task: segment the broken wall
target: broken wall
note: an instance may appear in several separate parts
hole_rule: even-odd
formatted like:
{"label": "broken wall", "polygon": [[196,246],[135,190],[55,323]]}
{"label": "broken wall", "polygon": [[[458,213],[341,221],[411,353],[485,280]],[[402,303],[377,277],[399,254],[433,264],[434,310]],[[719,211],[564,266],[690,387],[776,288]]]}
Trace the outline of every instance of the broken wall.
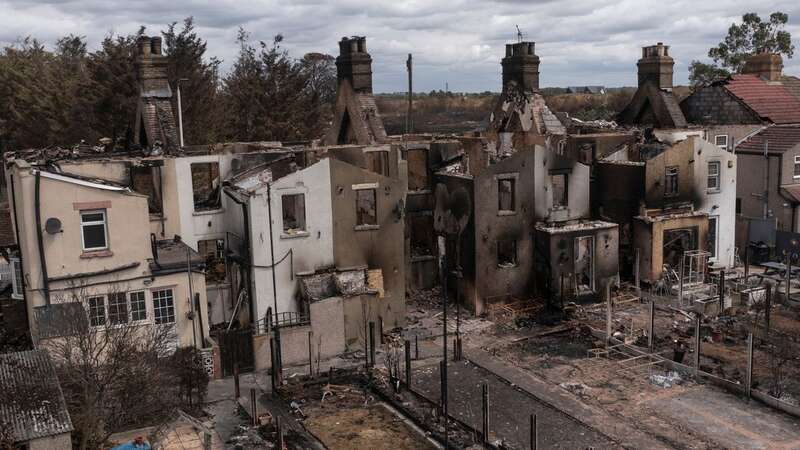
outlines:
{"label": "broken wall", "polygon": [[[460,220],[464,225],[460,235],[451,232],[446,246],[448,270],[448,289],[451,299],[457,299],[468,309],[479,315],[483,310],[482,302],[478,301],[476,287],[476,251],[475,228],[475,196],[473,178],[462,175],[439,173],[435,174],[437,202],[437,215],[448,214],[452,216],[449,220],[455,222]],[[438,257],[434,257],[429,261],[438,274]],[[460,270],[461,278],[452,275],[455,270]],[[435,234],[432,238],[437,240],[438,247],[438,239]],[[437,279],[435,284],[439,285],[441,281]]]}
{"label": "broken wall", "polygon": [[[695,159],[693,153],[694,145],[692,140],[687,139],[668,148],[658,155],[651,158],[646,162],[645,197],[646,207],[651,208],[661,209],[675,204],[694,201],[694,165]],[[666,173],[668,168],[677,168],[677,192],[671,194],[667,189],[668,180]]]}
{"label": "broken wall", "polygon": [[[333,257],[337,268],[366,266],[370,269],[382,269],[385,295],[379,300],[377,308],[388,327],[402,327],[405,322],[405,241],[404,203],[406,194],[406,180],[386,177],[335,159],[330,159],[331,175],[331,194],[333,226]],[[357,202],[359,191],[374,191],[374,197],[370,223],[359,223],[359,215],[358,208],[367,205]],[[365,199],[371,195],[359,197]]]}
{"label": "broken wall", "polygon": [[[525,298],[532,292],[534,283],[533,246],[533,233],[536,184],[542,183],[535,173],[536,156],[538,152],[533,150],[519,150],[514,155],[486,168],[474,181],[475,241],[475,273],[477,297],[476,313],[482,313],[486,304],[509,296]],[[513,211],[500,210],[499,197],[499,182],[504,179],[513,180],[515,190]],[[505,249],[498,247],[498,241],[510,241],[516,243],[515,263],[501,263],[498,259],[498,252]]]}

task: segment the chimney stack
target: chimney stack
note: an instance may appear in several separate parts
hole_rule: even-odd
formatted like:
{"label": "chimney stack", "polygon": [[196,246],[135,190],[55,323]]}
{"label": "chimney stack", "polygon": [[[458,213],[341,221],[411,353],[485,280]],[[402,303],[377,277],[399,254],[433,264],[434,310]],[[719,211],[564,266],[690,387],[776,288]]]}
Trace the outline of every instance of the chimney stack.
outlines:
{"label": "chimney stack", "polygon": [[145,96],[150,96],[157,95],[161,97],[170,97],[172,96],[168,80],[167,71],[167,59],[162,53],[162,37],[155,37],[141,36],[137,42],[137,53],[136,64],[140,87],[140,95]]}
{"label": "chimney stack", "polygon": [[502,74],[503,90],[506,91],[509,81],[515,81],[519,88],[526,92],[537,92],[539,89],[539,69],[540,59],[535,53],[535,42],[517,42],[519,43],[506,44],[506,54],[502,61]]}
{"label": "chimney stack", "polygon": [[673,58],[669,56],[669,47],[660,42],[655,45],[642,48],[642,58],[637,62],[638,70],[638,86],[641,87],[648,82],[652,83],[659,89],[671,91],[673,87],[673,72],[674,62]]}
{"label": "chimney stack", "polygon": [[366,37],[360,36],[355,36],[351,37],[343,37],[339,43],[340,55],[336,58],[337,78],[340,84],[344,79],[349,81],[354,91],[361,93],[372,93],[372,73],[371,66],[372,60],[366,48]]}
{"label": "chimney stack", "polygon": [[779,54],[767,53],[760,53],[748,57],[742,70],[742,74],[751,74],[756,75],[767,81],[779,81],[782,74],[783,65],[782,58]]}

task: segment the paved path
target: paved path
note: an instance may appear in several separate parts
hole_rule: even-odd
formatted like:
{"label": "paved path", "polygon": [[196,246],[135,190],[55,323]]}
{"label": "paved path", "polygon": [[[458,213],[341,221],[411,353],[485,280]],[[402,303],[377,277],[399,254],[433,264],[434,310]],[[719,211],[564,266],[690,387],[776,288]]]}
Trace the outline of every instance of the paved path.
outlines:
{"label": "paved path", "polygon": [[672,447],[618,419],[610,416],[607,412],[595,407],[586,404],[558,386],[535,377],[529,372],[498,359],[487,352],[478,348],[469,348],[467,357],[476,364],[492,372],[544,402],[554,405],[563,412],[596,429],[620,443],[620,446],[627,448],[668,449]]}
{"label": "paved path", "polygon": [[[619,448],[619,444],[592,428],[530,395],[522,390],[514,387],[492,373],[466,361],[452,362],[448,365],[448,377],[451,381],[448,385],[449,407],[451,415],[481,430],[481,383],[487,383],[489,387],[490,409],[490,438],[501,439],[516,449],[529,448],[530,442],[529,414],[537,415],[540,448],[556,448],[575,449],[593,447],[597,449]],[[413,388],[431,401],[438,401],[440,394],[438,364],[414,368]]]}

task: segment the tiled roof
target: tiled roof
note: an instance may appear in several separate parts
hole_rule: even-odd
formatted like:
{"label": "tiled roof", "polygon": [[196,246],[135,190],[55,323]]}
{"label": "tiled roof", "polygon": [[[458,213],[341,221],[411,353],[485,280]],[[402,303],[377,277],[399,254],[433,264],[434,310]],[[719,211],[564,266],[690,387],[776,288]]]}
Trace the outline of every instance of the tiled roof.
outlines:
{"label": "tiled roof", "polygon": [[0,396],[3,400],[0,404],[0,420],[9,426],[17,443],[27,442],[34,439],[72,432],[73,428],[51,359],[45,350],[40,349],[13,353],[0,354]]}
{"label": "tiled roof", "polygon": [[782,153],[800,144],[800,125],[794,125],[792,126],[773,126],[765,128],[764,130],[751,136],[736,146],[736,151],[748,151],[763,152],[766,144],[770,153]]}
{"label": "tiled roof", "polygon": [[800,99],[800,78],[793,76],[782,76],[781,81],[786,88],[797,98]]}
{"label": "tiled roof", "polygon": [[795,97],[787,87],[780,83],[767,82],[755,75],[747,74],[734,75],[725,84],[725,88],[758,114],[762,118],[778,124],[800,123],[800,98]]}

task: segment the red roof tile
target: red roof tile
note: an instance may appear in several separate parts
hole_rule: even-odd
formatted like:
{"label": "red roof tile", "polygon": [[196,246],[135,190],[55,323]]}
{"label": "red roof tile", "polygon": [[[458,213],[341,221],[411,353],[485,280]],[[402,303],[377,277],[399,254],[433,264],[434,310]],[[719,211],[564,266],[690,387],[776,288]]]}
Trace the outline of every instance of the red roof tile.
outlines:
{"label": "red roof tile", "polygon": [[792,126],[771,126],[748,138],[736,146],[736,152],[747,151],[763,152],[767,142],[768,146],[769,153],[782,153],[800,144],[800,125]]}
{"label": "red roof tile", "polygon": [[734,75],[725,85],[726,89],[753,110],[762,118],[778,124],[800,123],[800,99],[796,98],[783,84],[769,83],[755,75],[747,74]]}

